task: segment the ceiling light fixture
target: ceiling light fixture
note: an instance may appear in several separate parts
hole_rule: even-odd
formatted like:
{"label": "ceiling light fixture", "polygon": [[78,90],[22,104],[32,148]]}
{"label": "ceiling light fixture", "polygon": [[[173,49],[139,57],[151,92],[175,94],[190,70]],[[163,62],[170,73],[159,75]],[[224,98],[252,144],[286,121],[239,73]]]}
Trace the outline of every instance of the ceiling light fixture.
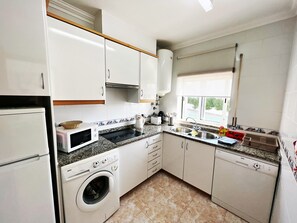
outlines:
{"label": "ceiling light fixture", "polygon": [[202,7],[205,11],[206,12],[207,12],[213,9],[213,0],[198,0]]}

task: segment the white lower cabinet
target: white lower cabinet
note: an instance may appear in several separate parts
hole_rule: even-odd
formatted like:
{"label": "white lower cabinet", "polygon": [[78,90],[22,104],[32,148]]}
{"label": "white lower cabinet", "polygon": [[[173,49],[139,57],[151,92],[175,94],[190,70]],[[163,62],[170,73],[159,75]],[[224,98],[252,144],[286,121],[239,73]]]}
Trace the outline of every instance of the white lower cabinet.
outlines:
{"label": "white lower cabinet", "polygon": [[169,134],[164,133],[163,140],[163,169],[177,177],[181,179],[183,179],[183,175],[184,155],[185,139],[180,137],[179,137]]}
{"label": "white lower cabinet", "polygon": [[120,170],[119,174],[120,196],[125,194],[132,189],[144,181],[149,177],[158,172],[162,167],[162,133],[154,136],[131,143],[123,146],[119,148],[119,156]]}
{"label": "white lower cabinet", "polygon": [[121,196],[128,192],[142,182],[147,179],[147,173],[148,151],[147,146],[148,142],[147,138],[139,141],[125,145],[119,148],[119,159],[120,165],[119,173],[120,196]]}
{"label": "white lower cabinet", "polygon": [[213,176],[214,158],[215,152],[215,147],[201,143],[192,141],[190,140],[186,140],[185,152],[184,167],[184,173],[183,180],[201,190],[211,195],[212,182]]}
{"label": "white lower cabinet", "polygon": [[211,194],[212,181],[214,164],[214,159],[215,147],[183,138],[169,134],[164,134],[163,143],[163,169],[177,177],[184,180],[184,181],[209,194]]}

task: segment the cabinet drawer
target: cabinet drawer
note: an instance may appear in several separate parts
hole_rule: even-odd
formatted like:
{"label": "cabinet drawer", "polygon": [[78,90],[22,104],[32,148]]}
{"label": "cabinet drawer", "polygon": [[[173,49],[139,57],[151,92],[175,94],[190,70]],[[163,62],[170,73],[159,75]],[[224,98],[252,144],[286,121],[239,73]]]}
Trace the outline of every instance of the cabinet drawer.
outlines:
{"label": "cabinet drawer", "polygon": [[152,160],[148,162],[148,170],[149,170],[155,166],[161,164],[161,156],[157,157],[157,158]]}
{"label": "cabinet drawer", "polygon": [[160,156],[161,156],[161,149],[158,150],[149,154],[148,157],[148,161],[150,161]]}
{"label": "cabinet drawer", "polygon": [[158,150],[162,148],[162,141],[154,144],[152,144],[148,146],[148,153],[150,153],[154,151]]}
{"label": "cabinet drawer", "polygon": [[150,177],[161,169],[161,164],[158,165],[154,167],[149,170],[148,171],[148,177]]}
{"label": "cabinet drawer", "polygon": [[153,136],[149,138],[148,143],[149,141],[149,145],[153,144],[157,142],[162,141],[162,134],[158,134],[158,135]]}

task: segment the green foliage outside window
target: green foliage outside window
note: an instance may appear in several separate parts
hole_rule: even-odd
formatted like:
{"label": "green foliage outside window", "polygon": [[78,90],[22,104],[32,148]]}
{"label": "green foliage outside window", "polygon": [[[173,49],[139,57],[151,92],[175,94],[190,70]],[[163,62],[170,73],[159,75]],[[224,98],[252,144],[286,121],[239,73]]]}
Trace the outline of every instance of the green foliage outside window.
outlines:
{"label": "green foliage outside window", "polygon": [[217,110],[222,110],[223,108],[223,101],[222,99],[212,98],[207,98],[206,101],[206,110],[211,110],[209,109],[215,108]]}
{"label": "green foliage outside window", "polygon": [[196,109],[199,107],[199,98],[195,97],[188,97],[188,104],[192,104],[195,110]]}

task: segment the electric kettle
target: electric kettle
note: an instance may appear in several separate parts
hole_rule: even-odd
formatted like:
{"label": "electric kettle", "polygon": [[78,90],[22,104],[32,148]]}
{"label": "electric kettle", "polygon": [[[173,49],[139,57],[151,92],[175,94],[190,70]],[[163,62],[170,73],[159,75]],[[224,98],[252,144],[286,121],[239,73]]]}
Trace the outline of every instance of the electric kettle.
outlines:
{"label": "electric kettle", "polygon": [[145,117],[144,119],[143,115],[137,114],[135,117],[136,122],[135,125],[136,130],[141,131],[142,131],[144,126],[145,121]]}

